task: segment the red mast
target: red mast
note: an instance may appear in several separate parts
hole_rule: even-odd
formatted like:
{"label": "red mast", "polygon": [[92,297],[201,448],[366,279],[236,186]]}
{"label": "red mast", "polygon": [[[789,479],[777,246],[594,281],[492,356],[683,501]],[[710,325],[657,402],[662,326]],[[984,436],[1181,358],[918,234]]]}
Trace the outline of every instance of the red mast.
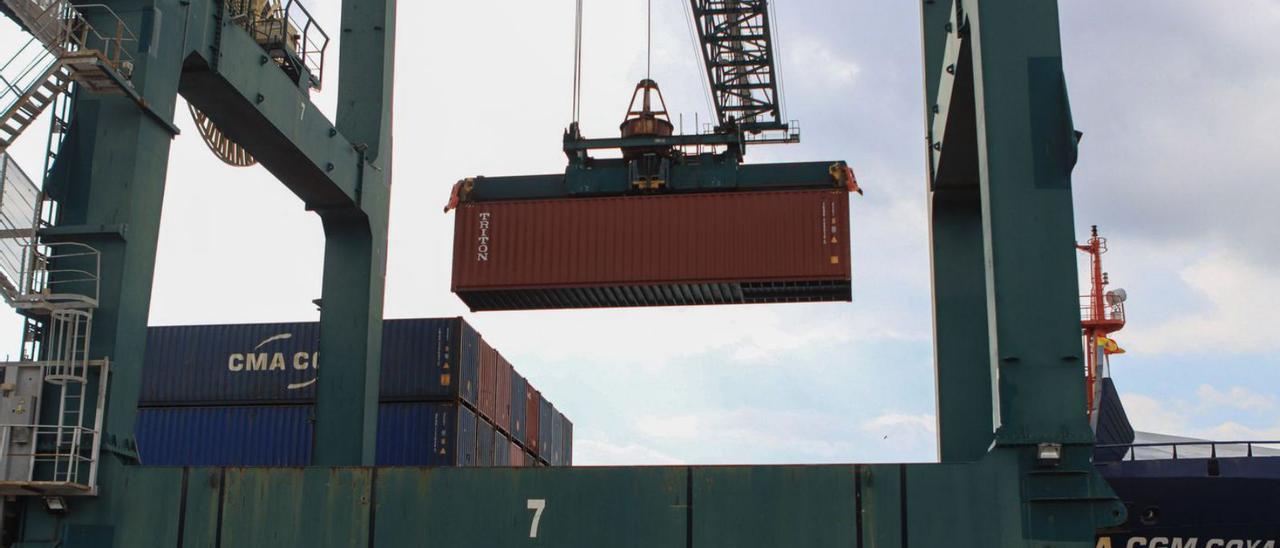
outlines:
{"label": "red mast", "polygon": [[1091,238],[1084,244],[1076,244],[1077,249],[1089,254],[1091,262],[1091,278],[1090,293],[1081,297],[1082,330],[1085,344],[1086,366],[1086,390],[1087,411],[1091,418],[1096,406],[1096,389],[1099,372],[1105,352],[1099,348],[1099,340],[1114,332],[1123,328],[1125,324],[1124,305],[1125,296],[1123,290],[1106,292],[1105,288],[1109,283],[1108,275],[1102,270],[1101,255],[1107,252],[1107,239],[1099,237],[1097,226],[1092,227]]}

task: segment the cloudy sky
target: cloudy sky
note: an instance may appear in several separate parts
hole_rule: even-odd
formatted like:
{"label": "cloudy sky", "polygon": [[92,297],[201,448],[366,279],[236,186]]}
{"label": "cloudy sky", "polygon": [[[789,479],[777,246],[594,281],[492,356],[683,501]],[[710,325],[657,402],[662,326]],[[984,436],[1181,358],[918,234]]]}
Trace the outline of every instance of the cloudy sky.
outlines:
{"label": "cloudy sky", "polygon": [[[573,2],[400,2],[395,174],[386,317],[465,316],[575,422],[577,464],[930,461],[936,454],[925,196],[919,14],[916,2],[776,0],[788,118],[801,120],[804,144],[751,150],[748,161],[849,160],[868,192],[853,208],[855,299],[852,304],[640,310],[470,314],[449,291],[452,217],[439,213],[452,182],[464,176],[548,173],[564,169],[559,140],[570,111]],[[1280,332],[1273,315],[1280,307],[1280,223],[1274,211],[1280,202],[1271,160],[1280,148],[1280,81],[1268,52],[1280,27],[1280,5],[1268,0],[1237,0],[1230,11],[1203,0],[1062,1],[1065,61],[1076,124],[1086,135],[1075,179],[1078,235],[1097,223],[1111,242],[1106,264],[1114,282],[1128,290],[1130,326],[1117,337],[1130,353],[1114,360],[1114,374],[1138,429],[1191,436],[1280,439]],[[318,219],[261,168],[226,168],[207,151],[180,109],[167,190],[151,320],[152,325],[316,319],[311,300],[319,295],[322,236]],[[615,133],[632,87],[644,74],[644,3],[640,0],[586,0],[583,128],[591,136]],[[710,117],[681,0],[654,0],[654,78],[662,84],[669,108],[687,121]],[[44,138],[28,134],[12,151],[34,173]],[[337,0],[311,0],[322,25],[338,34]],[[332,116],[336,85],[315,97]],[[7,340],[17,341],[15,318],[7,317]],[[17,39],[17,30],[4,26],[5,44]]]}

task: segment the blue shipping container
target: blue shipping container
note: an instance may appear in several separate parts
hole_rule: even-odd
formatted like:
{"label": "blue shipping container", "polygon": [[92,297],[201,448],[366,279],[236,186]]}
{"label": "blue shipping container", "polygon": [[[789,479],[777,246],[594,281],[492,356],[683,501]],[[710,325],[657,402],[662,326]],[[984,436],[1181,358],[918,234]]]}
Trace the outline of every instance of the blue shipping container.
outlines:
{"label": "blue shipping container", "polygon": [[539,418],[540,425],[539,430],[538,450],[540,458],[547,462],[551,462],[555,450],[554,446],[555,414],[554,406],[544,398],[540,403]]}
{"label": "blue shipping container", "polygon": [[314,430],[312,406],[300,406],[139,408],[135,429],[139,454],[143,464],[150,466],[300,466],[310,464]]}
{"label": "blue shipping container", "polygon": [[511,417],[508,430],[514,440],[524,440],[526,407],[526,390],[527,382],[521,375],[513,370],[511,377],[512,388],[510,401]]}
{"label": "blue shipping container", "polygon": [[510,450],[511,444],[508,438],[500,431],[495,430],[494,435],[494,466],[510,466]]}
{"label": "blue shipping container", "polygon": [[[247,404],[258,403],[314,403],[318,357],[319,322],[299,323],[149,327],[140,398],[142,406]],[[479,335],[461,318],[390,320],[384,322],[380,391],[383,401],[438,400],[463,400],[475,404],[478,387],[478,357]]]}
{"label": "blue shipping container", "polygon": [[[273,406],[139,408],[135,431],[143,464],[151,466],[305,466],[310,464],[314,432],[313,405],[281,405]],[[477,423],[475,414],[464,406],[453,403],[385,403],[380,406],[376,464],[390,466],[476,466]]]}
{"label": "blue shipping container", "polygon": [[561,462],[561,466],[571,466],[573,461],[573,430],[571,421],[564,417],[563,419],[564,429],[562,446],[564,447]]}
{"label": "blue shipping container", "polygon": [[476,415],[464,406],[447,403],[385,403],[380,405],[377,439],[376,464],[382,466],[474,466],[476,462]]}
{"label": "blue shipping container", "polygon": [[553,439],[553,444],[554,450],[551,459],[547,459],[552,466],[561,466],[563,461],[564,441],[563,437],[565,420],[563,416],[557,409],[553,413],[554,420]]}
{"label": "blue shipping container", "polygon": [[477,435],[478,439],[477,444],[477,466],[488,467],[494,465],[495,446],[494,441],[496,431],[493,425],[481,417],[477,422]]}

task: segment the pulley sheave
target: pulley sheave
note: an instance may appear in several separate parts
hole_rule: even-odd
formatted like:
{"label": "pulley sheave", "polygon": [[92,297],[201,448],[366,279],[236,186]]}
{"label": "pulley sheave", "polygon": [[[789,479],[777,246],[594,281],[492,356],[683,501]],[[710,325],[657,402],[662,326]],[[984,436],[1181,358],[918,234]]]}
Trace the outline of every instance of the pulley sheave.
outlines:
{"label": "pulley sheave", "polygon": [[225,163],[238,167],[247,167],[257,164],[256,159],[238,143],[226,136],[207,115],[198,109],[194,105],[188,104],[190,112],[205,143],[214,154]]}

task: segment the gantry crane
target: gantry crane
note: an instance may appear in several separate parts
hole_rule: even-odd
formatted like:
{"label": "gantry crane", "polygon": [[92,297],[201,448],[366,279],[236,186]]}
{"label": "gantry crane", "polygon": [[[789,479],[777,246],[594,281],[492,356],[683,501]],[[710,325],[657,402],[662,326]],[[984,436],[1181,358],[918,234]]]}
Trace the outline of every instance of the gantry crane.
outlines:
{"label": "gantry crane", "polygon": [[[103,0],[140,37],[130,82],[143,101],[78,91],[53,173],[43,191],[60,204],[56,220],[38,231],[41,242],[77,241],[101,253],[100,287],[87,359],[111,360],[111,380],[104,388],[105,407],[95,490],[82,496],[44,493],[18,497],[6,503],[10,533],[20,546],[484,546],[544,545],[565,546],[1092,546],[1095,528],[1124,521],[1125,510],[1091,466],[1092,434],[1077,399],[1083,388],[1071,208],[1071,178],[1077,139],[1068,108],[1055,0],[921,0],[924,40],[930,211],[941,464],[880,465],[495,469],[372,468],[391,157],[391,88],[396,24],[394,0],[343,0],[337,123],[316,109],[296,79],[228,12],[225,0]],[[327,357],[319,382],[314,467],[284,469],[154,468],[138,464],[132,436],[161,206],[174,113],[179,93],[298,196],[322,219],[326,237],[320,352]],[[766,4],[762,2],[704,3],[703,17],[729,17]],[[742,123],[771,123],[765,109],[734,115]],[[625,175],[608,179],[630,190],[633,179]]]}

